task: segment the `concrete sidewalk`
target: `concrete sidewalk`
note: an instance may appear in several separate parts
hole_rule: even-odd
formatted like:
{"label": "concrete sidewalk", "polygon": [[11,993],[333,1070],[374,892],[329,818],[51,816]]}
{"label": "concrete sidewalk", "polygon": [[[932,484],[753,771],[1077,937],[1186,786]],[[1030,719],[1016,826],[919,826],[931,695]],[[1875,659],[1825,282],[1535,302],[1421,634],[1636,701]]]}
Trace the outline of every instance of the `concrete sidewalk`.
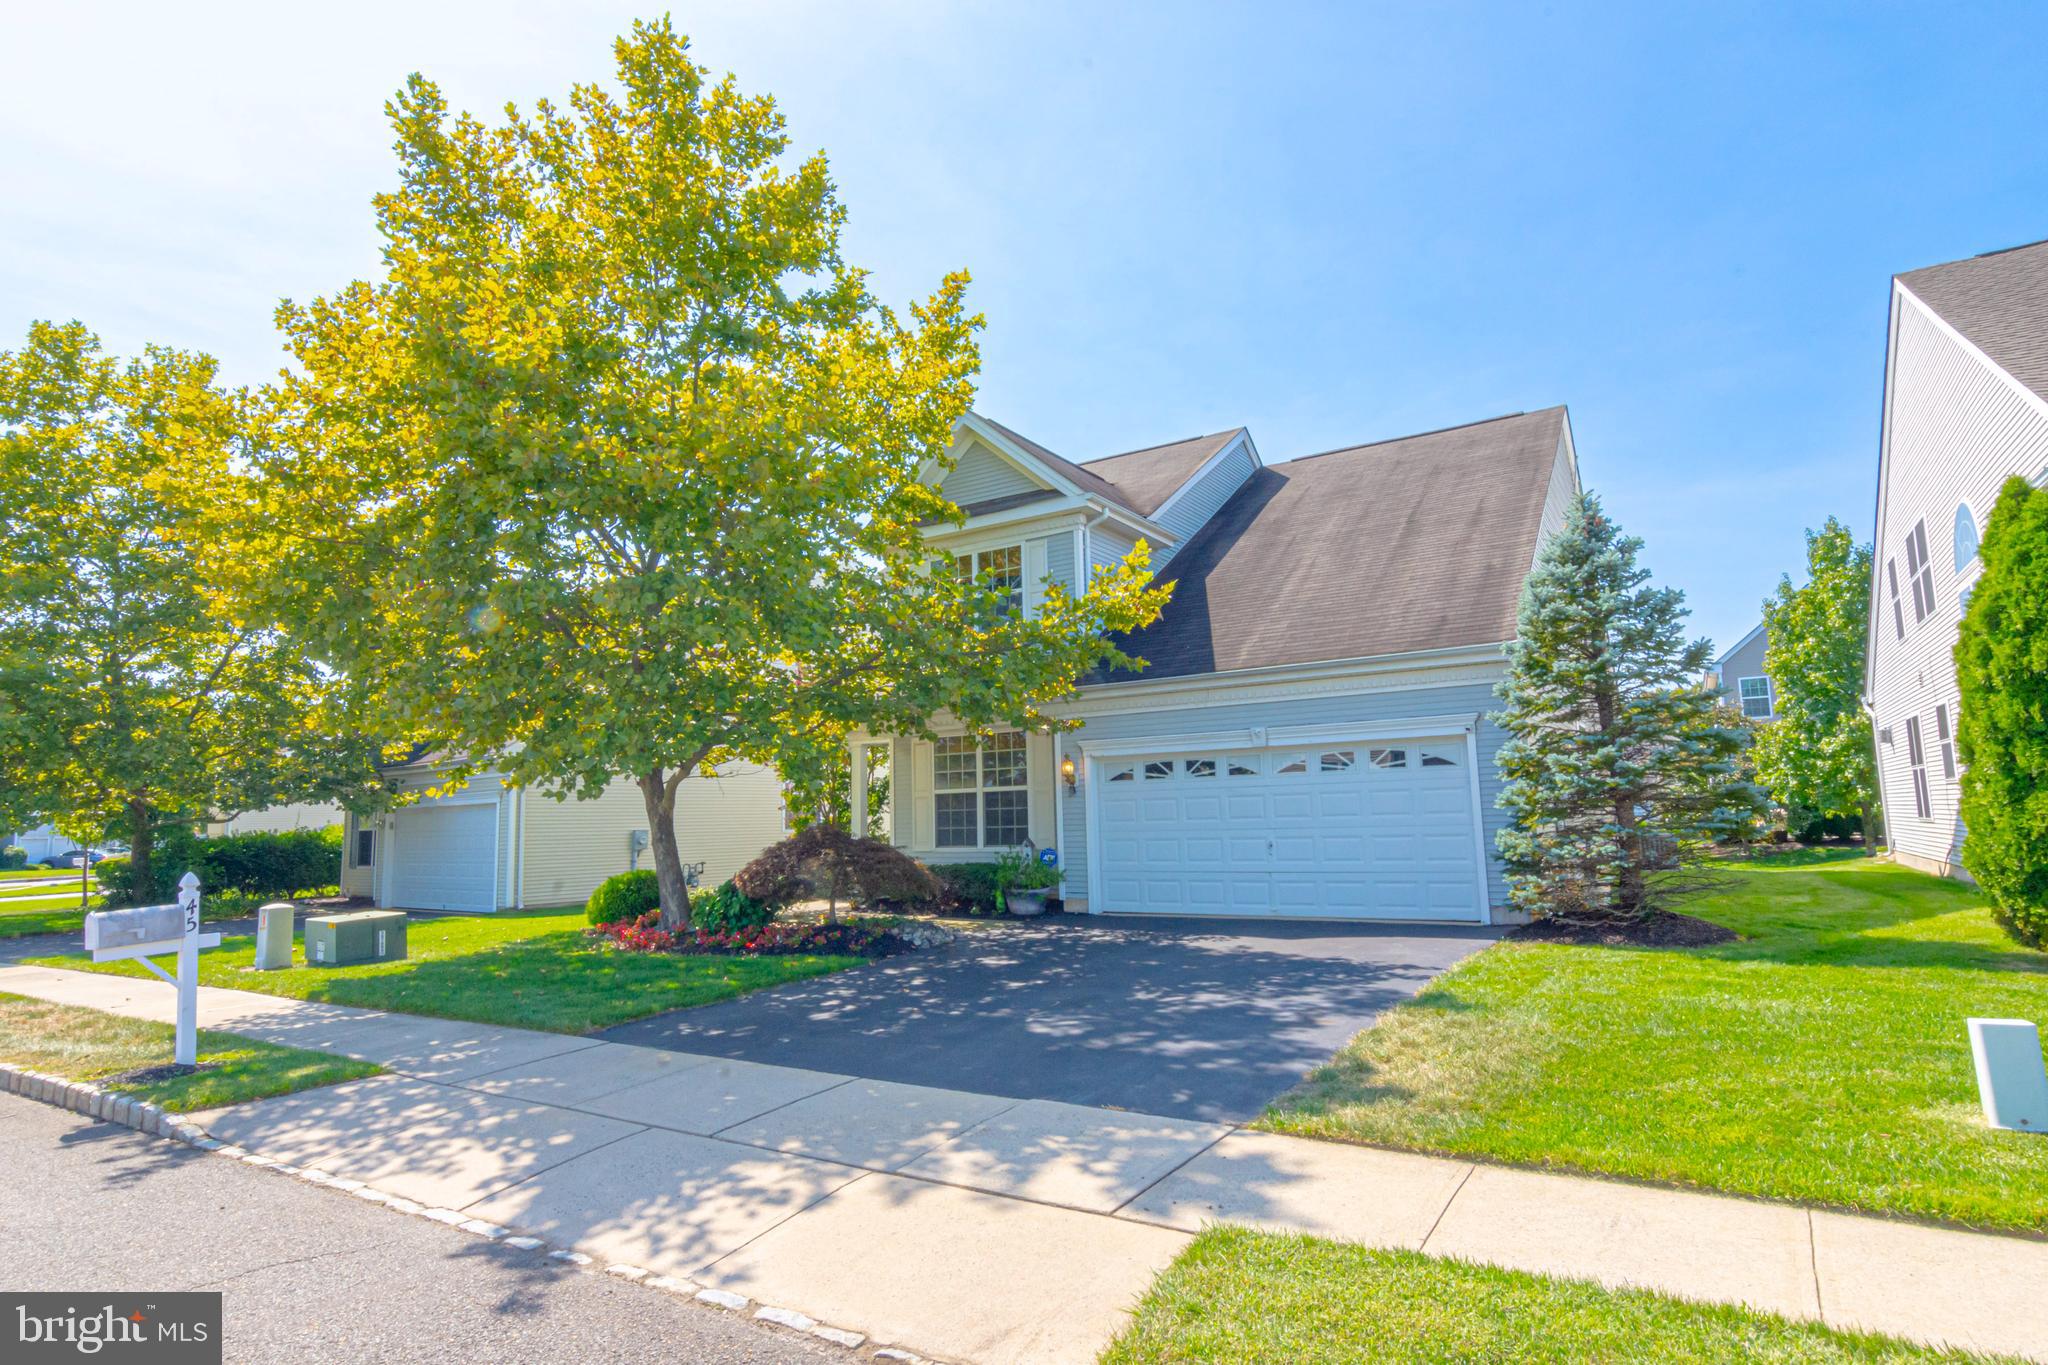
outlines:
{"label": "concrete sidewalk", "polygon": [[[402,1016],[202,987],[204,1026],[377,1061],[391,1074],[210,1113],[203,1120],[216,1137],[292,1165],[309,1165],[619,1262],[792,1309],[931,1356],[984,1362],[1091,1360],[1153,1277],[1206,1221],[1239,1222],[1761,1308],[1920,1340],[2048,1358],[2048,1244],[1753,1201],[1252,1133],[1219,1124],[885,1082],[550,1034]],[[156,982],[18,966],[0,968],[0,990],[166,1020],[172,993]]]}

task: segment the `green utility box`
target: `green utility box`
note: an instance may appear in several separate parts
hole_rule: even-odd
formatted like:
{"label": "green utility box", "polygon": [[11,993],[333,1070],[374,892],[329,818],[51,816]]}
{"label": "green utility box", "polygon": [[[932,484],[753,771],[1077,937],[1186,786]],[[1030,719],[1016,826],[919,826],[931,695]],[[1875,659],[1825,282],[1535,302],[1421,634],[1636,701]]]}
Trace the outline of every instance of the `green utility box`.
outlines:
{"label": "green utility box", "polygon": [[406,915],[397,911],[363,911],[307,918],[304,924],[304,943],[308,965],[336,966],[370,962],[402,960],[406,957]]}

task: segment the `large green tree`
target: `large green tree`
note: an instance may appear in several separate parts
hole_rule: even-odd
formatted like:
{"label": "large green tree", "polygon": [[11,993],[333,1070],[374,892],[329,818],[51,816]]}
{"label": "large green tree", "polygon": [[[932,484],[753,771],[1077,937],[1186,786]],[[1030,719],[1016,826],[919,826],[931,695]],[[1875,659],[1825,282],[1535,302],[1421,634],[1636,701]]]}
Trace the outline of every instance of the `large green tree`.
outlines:
{"label": "large green tree", "polygon": [[162,890],[180,869],[152,869],[152,851],[161,832],[286,801],[352,798],[373,774],[373,748],[320,721],[334,682],[224,587],[233,576],[212,569],[227,558],[206,504],[225,485],[243,417],[237,398],[217,386],[212,359],[156,346],[128,363],[107,355],[85,326],[35,323],[20,351],[0,352],[0,785],[12,807],[38,811],[81,833],[119,833],[130,844],[137,888]]}
{"label": "large green tree", "polygon": [[1675,886],[1652,876],[1656,869],[1697,860],[1714,840],[1738,834],[1763,806],[1762,793],[1738,773],[1746,737],[1718,713],[1717,696],[1700,682],[1711,649],[1708,640],[1684,640],[1682,593],[1652,586],[1637,560],[1642,542],[1623,535],[1592,494],[1574,498],[1564,528],[1548,540],[1523,591],[1508,675],[1498,689],[1505,706],[1493,718],[1511,734],[1497,758],[1506,781],[1499,801],[1516,819],[1498,838],[1516,904],[1538,916],[1570,921],[1630,919],[1647,915]]}
{"label": "large green tree", "polygon": [[616,45],[618,94],[593,85],[493,125],[451,113],[434,84],[415,76],[391,105],[400,181],[375,202],[386,262],[382,277],[278,314],[297,365],[273,393],[273,429],[257,464],[250,539],[263,542],[276,597],[317,651],[350,674],[394,734],[440,745],[455,758],[454,780],[497,766],[512,780],[566,799],[629,777],[643,793],[666,921],[687,915],[675,796],[689,776],[734,760],[768,761],[808,774],[847,726],[919,732],[943,709],[973,726],[1054,724],[1041,709],[1113,653],[1104,632],[1136,628],[1158,613],[1141,555],[1078,598],[1054,591],[1030,619],[1006,611],[1002,594],[936,569],[923,530],[958,511],[919,481],[920,470],[945,462],[953,424],[970,402],[977,355],[960,274],[900,318],[841,255],[843,213],[822,155],[794,158],[775,102],[708,76],[667,24],[638,25]]}
{"label": "large green tree", "polygon": [[1776,719],[1759,726],[1753,752],[1758,778],[1787,810],[1823,817],[1856,817],[1863,825],[1867,847],[1876,847],[1875,814],[1878,803],[1871,726],[1862,704],[1872,558],[1871,547],[1858,545],[1844,524],[1831,516],[1820,530],[1807,532],[1807,583],[1796,587],[1787,575],[1762,609],[1768,640],[1764,666],[1776,689]]}
{"label": "large green tree", "polygon": [[1963,763],[1961,813],[1966,832],[1961,855],[1965,867],[1992,899],[1997,915],[2021,941],[2048,947],[2048,492],[2014,476],[2002,489],[1980,544],[1982,573],[1971,592],[1955,651],[1959,687],[1958,744]]}

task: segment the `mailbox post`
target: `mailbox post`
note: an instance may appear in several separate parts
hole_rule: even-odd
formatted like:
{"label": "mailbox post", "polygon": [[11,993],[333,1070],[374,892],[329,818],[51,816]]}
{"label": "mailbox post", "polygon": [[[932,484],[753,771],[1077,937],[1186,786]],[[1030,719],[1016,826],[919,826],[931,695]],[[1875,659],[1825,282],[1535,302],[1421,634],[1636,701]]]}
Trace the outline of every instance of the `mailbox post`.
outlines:
{"label": "mailbox post", "polygon": [[[219,933],[201,934],[200,883],[189,870],[180,881],[176,904],[88,913],[84,928],[84,945],[98,962],[133,958],[178,990],[173,1061],[181,1065],[196,1066],[198,951],[220,944]],[[168,974],[150,958],[175,953],[177,961],[177,977]]]}

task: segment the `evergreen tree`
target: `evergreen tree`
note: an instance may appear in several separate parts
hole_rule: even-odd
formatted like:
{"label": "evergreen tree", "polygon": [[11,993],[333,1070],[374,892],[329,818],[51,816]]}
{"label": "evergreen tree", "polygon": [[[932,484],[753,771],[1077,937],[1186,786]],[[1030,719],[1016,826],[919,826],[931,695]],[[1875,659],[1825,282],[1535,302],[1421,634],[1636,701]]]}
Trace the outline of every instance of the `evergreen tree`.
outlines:
{"label": "evergreen tree", "polygon": [[1507,783],[1499,800],[1516,820],[1499,838],[1516,905],[1540,917],[1577,921],[1644,917],[1680,888],[1650,875],[1657,869],[1698,860],[1714,839],[1737,833],[1763,807],[1762,793],[1738,774],[1746,736],[1717,713],[1717,697],[1700,681],[1711,651],[1707,640],[1684,641],[1682,592],[1648,586],[1649,573],[1636,564],[1641,540],[1622,536],[1595,496],[1581,493],[1572,501],[1564,528],[1547,542],[1524,589],[1508,675],[1498,690],[1506,707],[1492,718],[1511,733],[1497,758]]}
{"label": "evergreen tree", "polygon": [[1874,816],[1877,799],[1871,724],[1861,705],[1872,561],[1871,547],[1856,545],[1848,529],[1831,516],[1820,531],[1807,533],[1808,582],[1796,589],[1787,576],[1763,609],[1769,642],[1764,665],[1775,687],[1777,719],[1760,726],[1755,745],[1756,769],[1763,783],[1788,810],[1818,817],[1857,817],[1865,832],[1866,848],[1875,848]]}
{"label": "evergreen tree", "polygon": [[1991,898],[2000,921],[2022,942],[2048,947],[2048,492],[2016,476],[2005,483],[1981,543],[1982,574],[1971,593],[1955,652],[1960,695],[1958,738],[1963,763],[1961,814],[1967,831],[1961,855],[1966,868]]}

